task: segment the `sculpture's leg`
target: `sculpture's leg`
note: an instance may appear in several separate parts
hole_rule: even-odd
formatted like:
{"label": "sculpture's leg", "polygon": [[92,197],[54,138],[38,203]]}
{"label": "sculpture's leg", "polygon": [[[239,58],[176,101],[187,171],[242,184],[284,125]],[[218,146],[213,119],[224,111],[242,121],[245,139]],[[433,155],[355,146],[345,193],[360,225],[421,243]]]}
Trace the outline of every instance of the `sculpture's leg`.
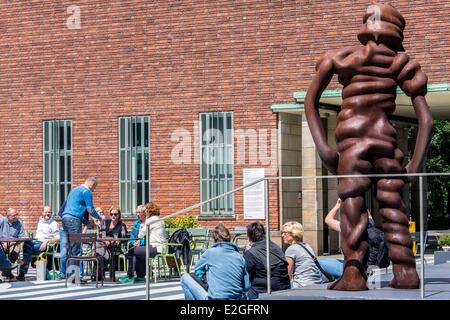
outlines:
{"label": "sculpture's leg", "polygon": [[[393,264],[393,269],[394,277],[389,285],[394,288],[409,289],[414,289],[419,288],[420,282],[416,269],[416,264],[412,249],[413,243],[409,230],[409,222],[406,212],[406,208],[402,199],[402,190],[404,186],[404,181],[400,179],[380,179],[377,183],[377,199],[379,203],[380,213],[384,219],[383,226],[385,237],[389,251],[389,256]],[[401,173],[401,161],[403,158],[403,154],[399,149],[395,149],[395,159],[378,159],[374,166],[385,173]]]}
{"label": "sculpture's leg", "polygon": [[342,277],[334,282],[328,285],[328,289],[334,290],[351,291],[355,291],[368,290],[367,283],[367,277],[365,272],[364,261],[365,254],[368,247],[367,236],[368,215],[363,196],[349,197],[343,200],[343,212],[341,218],[341,245],[345,261],[344,269]]}

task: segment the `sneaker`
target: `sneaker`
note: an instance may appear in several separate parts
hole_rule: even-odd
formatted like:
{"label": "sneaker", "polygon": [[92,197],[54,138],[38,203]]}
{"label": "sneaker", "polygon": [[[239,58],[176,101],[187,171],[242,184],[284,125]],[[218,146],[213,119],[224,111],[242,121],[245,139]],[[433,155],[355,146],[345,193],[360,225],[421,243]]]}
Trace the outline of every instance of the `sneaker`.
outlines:
{"label": "sneaker", "polygon": [[122,283],[133,283],[134,281],[134,279],[127,276],[125,277],[119,278],[119,282]]}
{"label": "sneaker", "polygon": [[145,282],[146,280],[146,278],[141,278],[137,277],[135,278],[134,279],[134,283]]}
{"label": "sneaker", "polygon": [[1,279],[5,282],[14,282],[16,281],[16,277],[13,275],[11,276],[3,276],[3,279]]}
{"label": "sneaker", "polygon": [[56,281],[64,281],[65,279],[66,278],[62,275],[61,274],[57,274],[55,278]]}
{"label": "sneaker", "polygon": [[25,274],[21,273],[16,277],[17,281],[23,281],[27,280],[25,278]]}
{"label": "sneaker", "polygon": [[[92,275],[90,278],[90,279],[92,282],[96,282],[96,275]],[[106,278],[104,277],[103,277],[100,275],[98,279],[98,282],[101,282],[103,278],[104,279]]]}
{"label": "sneaker", "polygon": [[16,281],[16,277],[14,276],[10,270],[6,271],[3,271],[2,273],[3,281],[12,282]]}
{"label": "sneaker", "polygon": [[[85,279],[79,279],[79,284],[87,284],[88,281]],[[75,278],[71,281],[73,285],[74,284],[75,284],[76,279]]]}

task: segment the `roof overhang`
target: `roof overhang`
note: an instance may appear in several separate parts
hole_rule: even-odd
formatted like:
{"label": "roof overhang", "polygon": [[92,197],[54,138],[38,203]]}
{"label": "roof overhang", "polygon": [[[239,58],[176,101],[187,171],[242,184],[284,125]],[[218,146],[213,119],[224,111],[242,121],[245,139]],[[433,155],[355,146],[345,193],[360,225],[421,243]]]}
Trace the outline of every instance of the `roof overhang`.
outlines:
{"label": "roof overhang", "polygon": [[[429,84],[426,98],[434,119],[439,120],[450,120],[450,83],[445,84]],[[416,115],[410,98],[398,87],[396,102],[397,106],[392,118],[395,118],[409,120],[412,122],[416,122]],[[340,108],[342,101],[342,90],[325,90],[322,94],[319,104],[321,114],[333,113],[333,114],[340,110]],[[303,111],[303,103],[306,95],[306,91],[299,91],[294,93],[294,98],[296,103],[284,104],[275,104],[270,108],[275,112],[283,112],[299,114]]]}

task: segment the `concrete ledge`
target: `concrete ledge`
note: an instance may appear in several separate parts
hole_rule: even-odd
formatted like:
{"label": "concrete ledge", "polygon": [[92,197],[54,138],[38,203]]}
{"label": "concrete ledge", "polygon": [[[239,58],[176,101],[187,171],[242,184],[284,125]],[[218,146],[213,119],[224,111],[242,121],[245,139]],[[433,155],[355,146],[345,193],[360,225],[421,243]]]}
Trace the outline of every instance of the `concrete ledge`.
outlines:
{"label": "concrete ledge", "polygon": [[[297,289],[286,290],[274,292],[270,295],[266,294],[260,295],[260,300],[421,300],[420,290],[409,290],[395,289],[388,287],[389,283],[392,278],[392,273],[385,273],[381,272],[381,274],[377,274],[369,278],[369,287],[376,287],[370,290],[366,291],[351,292],[326,290],[326,284],[315,285]],[[425,265],[425,300],[450,300],[450,263],[435,265]]]}

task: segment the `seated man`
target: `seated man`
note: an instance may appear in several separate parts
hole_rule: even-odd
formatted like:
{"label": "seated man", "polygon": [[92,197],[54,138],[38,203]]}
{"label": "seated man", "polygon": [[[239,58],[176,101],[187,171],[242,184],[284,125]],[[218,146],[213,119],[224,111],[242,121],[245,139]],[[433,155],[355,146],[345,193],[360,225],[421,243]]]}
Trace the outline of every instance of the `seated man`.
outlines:
{"label": "seated man", "polygon": [[[247,225],[247,235],[249,242],[249,249],[245,251],[244,256],[247,271],[249,274],[251,286],[247,295],[249,299],[257,299],[260,293],[264,293],[267,292],[267,278],[266,255],[266,246],[265,227],[259,222],[255,222]],[[271,273],[271,288],[273,291],[290,289],[290,281],[288,273],[288,263],[281,248],[270,240],[269,246]]]}
{"label": "seated man", "polygon": [[[29,242],[24,242],[24,260],[26,264],[23,265],[21,269],[26,274],[28,270],[29,263],[31,259],[25,258],[25,252],[29,253],[31,251],[31,255],[37,255],[45,251],[49,242],[53,242],[59,240],[59,236],[60,228],[58,224],[52,217],[52,211],[49,206],[45,206],[41,217],[38,223],[36,235],[36,240]],[[20,274],[17,280],[21,280]]]}
{"label": "seated man", "polygon": [[[141,227],[141,224],[145,223],[146,217],[145,206],[140,204],[137,208],[136,213],[137,218],[134,222],[132,226],[131,237],[134,238],[138,238],[139,234],[139,231]],[[144,246],[145,244],[145,238],[143,238],[138,241],[130,240],[129,242],[131,246],[135,247]]]}
{"label": "seated man", "polygon": [[[25,238],[25,231],[22,223],[19,219],[19,216],[16,210],[12,208],[7,209],[6,217],[0,217],[0,237],[9,238]],[[24,243],[23,254],[24,260],[29,259],[31,260],[31,240],[26,246]],[[2,277],[6,280],[12,281],[16,280],[10,269],[8,270],[2,270]],[[17,280],[24,281],[25,277],[26,269],[24,269],[22,264]],[[9,252],[9,257],[10,261],[14,263],[19,257],[18,253],[13,254]],[[5,246],[1,249],[6,250]]]}
{"label": "seated man", "polygon": [[[250,286],[249,276],[247,272],[244,258],[239,254],[239,250],[235,244],[230,242],[231,237],[229,231],[223,224],[219,224],[213,232],[214,245],[204,253],[195,265],[195,277],[186,272],[181,278],[181,286],[184,292],[185,300],[238,300],[243,299]],[[203,278],[205,274],[207,287],[198,280]]]}

